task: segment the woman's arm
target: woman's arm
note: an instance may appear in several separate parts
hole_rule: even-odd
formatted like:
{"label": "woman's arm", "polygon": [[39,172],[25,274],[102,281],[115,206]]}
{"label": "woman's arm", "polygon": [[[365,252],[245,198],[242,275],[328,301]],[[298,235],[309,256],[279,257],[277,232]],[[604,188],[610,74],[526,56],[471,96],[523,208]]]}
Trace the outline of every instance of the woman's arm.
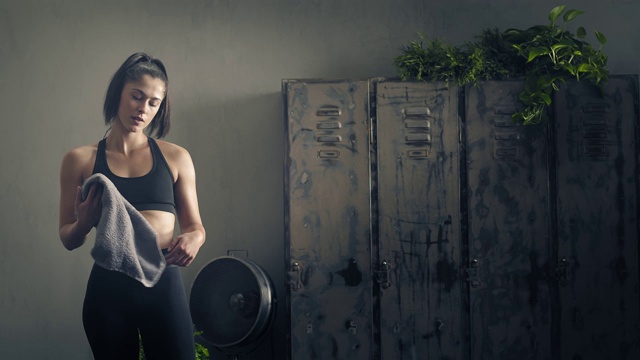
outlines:
{"label": "woman's arm", "polygon": [[90,189],[84,202],[81,199],[81,187],[84,180],[84,169],[87,165],[87,159],[91,157],[91,149],[86,147],[72,150],[65,154],[62,162],[60,174],[60,198],[59,221],[59,237],[63,244],[69,251],[79,247],[85,242],[87,234],[91,231],[92,227],[96,225],[101,215],[101,202],[102,188],[95,186]]}
{"label": "woman's arm", "polygon": [[167,264],[174,264],[180,266],[188,266],[195,258],[200,248],[205,243],[206,233],[203,226],[199,210],[196,188],[196,176],[193,162],[190,155],[186,149],[173,145],[170,157],[177,168],[177,179],[174,188],[176,203],[177,216],[181,231],[181,234],[174,239],[168,249],[170,253],[166,257]]}

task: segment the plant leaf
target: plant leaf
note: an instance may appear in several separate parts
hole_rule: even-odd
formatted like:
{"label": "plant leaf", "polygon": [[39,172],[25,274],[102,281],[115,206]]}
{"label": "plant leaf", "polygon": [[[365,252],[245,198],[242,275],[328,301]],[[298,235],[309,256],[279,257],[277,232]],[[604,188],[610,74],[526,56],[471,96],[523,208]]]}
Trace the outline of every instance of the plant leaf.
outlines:
{"label": "plant leaf", "polygon": [[551,46],[552,51],[557,51],[559,49],[566,48],[570,46],[566,44],[556,44]]}
{"label": "plant leaf", "polygon": [[578,38],[584,38],[586,35],[586,31],[584,27],[580,27],[576,30],[576,34]]}
{"label": "plant leaf", "polygon": [[595,34],[600,44],[603,45],[607,42],[607,39],[604,34],[600,33],[599,31],[595,31]]}
{"label": "plant leaf", "polygon": [[534,59],[539,56],[548,54],[549,52],[547,48],[541,47],[535,47],[529,51],[528,59],[527,62],[531,62]]}
{"label": "plant leaf", "polygon": [[555,20],[560,16],[566,7],[566,5],[561,5],[552,9],[549,14],[549,20],[550,20],[552,25],[555,24]]}
{"label": "plant leaf", "polygon": [[570,73],[570,74],[575,76],[576,74],[576,70],[575,66],[572,65],[567,63],[568,64],[561,64],[562,67]]}
{"label": "plant leaf", "polygon": [[578,72],[590,72],[595,71],[595,69],[592,65],[584,63],[578,66]]}
{"label": "plant leaf", "polygon": [[577,10],[575,9],[571,9],[573,10],[568,10],[563,16],[563,20],[566,22],[568,22],[572,20],[578,16],[585,13],[584,12],[584,11]]}

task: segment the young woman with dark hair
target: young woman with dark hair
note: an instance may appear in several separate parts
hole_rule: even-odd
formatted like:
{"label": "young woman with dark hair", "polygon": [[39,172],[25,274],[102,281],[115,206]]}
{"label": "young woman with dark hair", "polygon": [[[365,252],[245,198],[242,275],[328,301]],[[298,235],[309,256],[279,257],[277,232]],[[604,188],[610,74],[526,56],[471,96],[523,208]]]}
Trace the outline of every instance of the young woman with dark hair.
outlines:
{"label": "young woman with dark hair", "polygon": [[[141,213],[157,234],[157,244],[164,254],[167,265],[156,286],[148,287],[121,272],[106,269],[94,264],[88,281],[83,310],[83,323],[95,359],[137,359],[139,335],[142,340],[147,359],[195,359],[193,329],[179,267],[188,266],[194,259],[205,240],[205,230],[202,224],[197,200],[195,171],[190,154],[182,147],[160,139],[168,133],[170,126],[169,82],[165,67],[161,61],[141,52],[130,56],[115,73],[108,88],[103,109],[105,123],[111,128],[106,137],[97,143],[72,149],[63,158],[60,175],[61,192],[60,209],[60,239],[67,249],[72,250],[84,244],[88,234],[100,219],[102,188],[94,184],[82,201],[82,185],[93,173],[101,173],[114,183],[119,192]],[[179,224],[180,235],[173,237],[176,218]]]}

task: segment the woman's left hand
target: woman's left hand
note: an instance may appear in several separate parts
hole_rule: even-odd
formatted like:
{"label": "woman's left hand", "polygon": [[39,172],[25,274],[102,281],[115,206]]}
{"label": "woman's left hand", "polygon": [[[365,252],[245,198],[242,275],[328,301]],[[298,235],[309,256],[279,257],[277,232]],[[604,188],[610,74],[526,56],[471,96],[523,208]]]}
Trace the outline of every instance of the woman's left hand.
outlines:
{"label": "woman's left hand", "polygon": [[175,145],[164,142],[160,142],[165,148],[163,151],[170,165],[173,164],[175,170],[174,197],[176,201],[176,213],[182,234],[176,237],[171,243],[168,248],[169,252],[165,258],[168,265],[188,266],[195,258],[200,248],[204,243],[206,238],[206,233],[202,223],[199,211],[196,191],[195,172],[192,159],[189,154],[185,149]]}
{"label": "woman's left hand", "polygon": [[175,265],[185,267],[189,265],[195,258],[202,243],[201,238],[203,237],[196,231],[184,233],[176,237],[171,243],[168,249],[169,253],[165,257],[167,265]]}

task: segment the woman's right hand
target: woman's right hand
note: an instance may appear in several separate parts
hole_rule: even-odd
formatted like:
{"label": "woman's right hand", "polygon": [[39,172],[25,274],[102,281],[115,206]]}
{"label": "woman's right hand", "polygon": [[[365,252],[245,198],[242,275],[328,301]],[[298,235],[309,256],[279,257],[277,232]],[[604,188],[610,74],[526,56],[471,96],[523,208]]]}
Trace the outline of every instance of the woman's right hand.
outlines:
{"label": "woman's right hand", "polygon": [[102,206],[102,198],[103,186],[98,184],[92,184],[84,201],[82,199],[82,187],[78,185],[76,192],[75,205],[74,203],[75,210],[75,214],[78,224],[82,229],[86,229],[88,233],[93,227],[97,226],[101,216]]}

